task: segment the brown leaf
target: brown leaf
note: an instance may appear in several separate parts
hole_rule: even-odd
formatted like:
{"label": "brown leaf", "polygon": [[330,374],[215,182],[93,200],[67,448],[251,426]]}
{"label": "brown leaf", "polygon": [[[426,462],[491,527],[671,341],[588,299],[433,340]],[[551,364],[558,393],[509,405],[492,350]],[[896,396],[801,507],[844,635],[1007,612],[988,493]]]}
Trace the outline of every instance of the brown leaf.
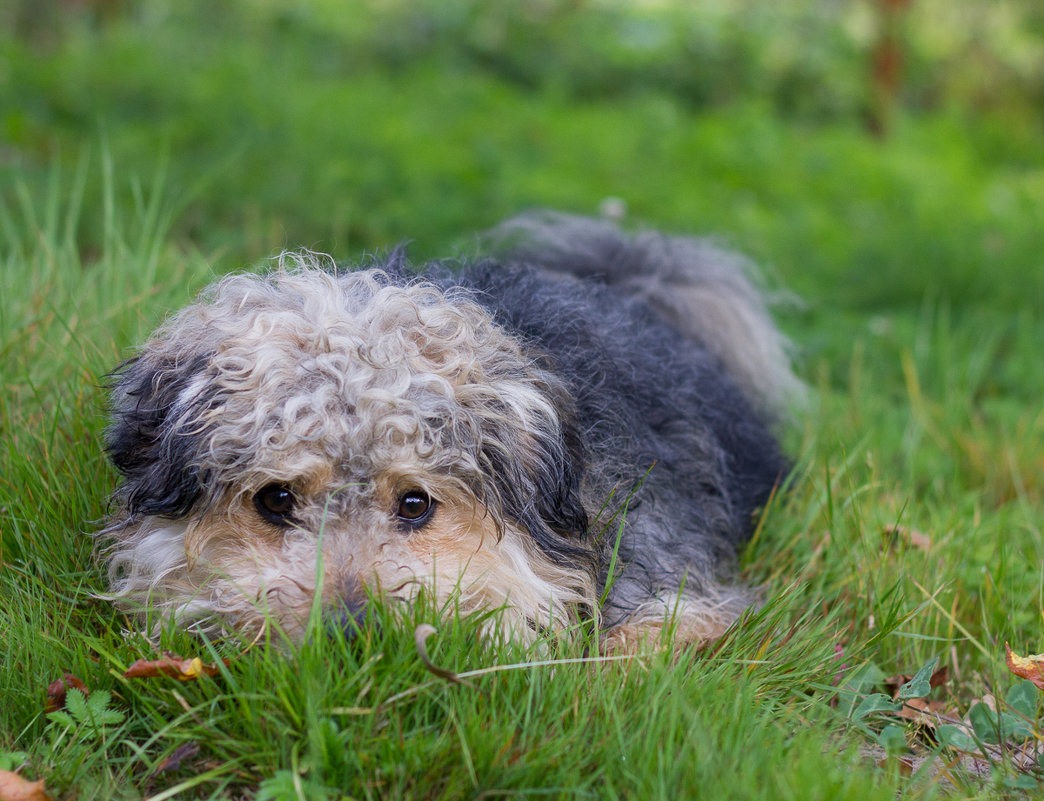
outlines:
{"label": "brown leaf", "polygon": [[189,742],[180,746],[158,766],[153,773],[154,776],[167,772],[172,772],[179,769],[183,761],[194,758],[199,754],[200,748],[198,744],[194,742]]}
{"label": "brown leaf", "polygon": [[913,771],[913,760],[907,757],[886,756],[876,762],[876,766],[883,769],[890,765],[896,765],[899,774],[905,777],[909,777]]}
{"label": "brown leaf", "polygon": [[[205,664],[198,657],[184,658],[170,654],[156,660],[141,659],[132,664],[123,674],[125,678],[151,678],[161,676],[167,676],[175,678],[181,681],[188,681],[197,679],[201,676],[213,677],[219,673],[219,667],[214,664]],[[229,663],[228,659],[224,660],[226,667]]]}
{"label": "brown leaf", "polygon": [[941,722],[940,717],[954,717],[945,702],[936,700],[929,701],[919,698],[913,698],[903,700],[903,707],[896,713],[898,717],[912,721],[919,725],[934,729]]}
{"label": "brown leaf", "polygon": [[0,801],[50,801],[50,797],[45,792],[43,779],[32,783],[24,779],[16,773],[0,770]]}
{"label": "brown leaf", "polygon": [[1038,688],[1044,690],[1044,654],[1032,655],[1025,657],[1020,656],[1014,653],[1006,641],[1005,645],[1006,655],[1006,663],[1009,670],[1015,675],[1030,681]]}
{"label": "brown leaf", "polygon": [[930,687],[934,689],[938,687],[943,686],[948,682],[949,676],[949,667],[945,665],[935,670],[929,680]]}
{"label": "brown leaf", "polygon": [[148,777],[145,791],[146,795],[150,794],[152,786],[158,776],[162,774],[177,771],[185,760],[192,759],[199,755],[200,747],[196,742],[188,742],[178,747],[165,759],[156,768]]}
{"label": "brown leaf", "polygon": [[884,533],[887,539],[885,544],[891,544],[900,539],[906,542],[908,546],[915,548],[922,551],[929,551],[931,547],[931,537],[924,533],[901,525],[889,525],[884,528]]}
{"label": "brown leaf", "polygon": [[47,691],[47,702],[45,706],[45,713],[51,713],[64,708],[68,689],[78,689],[86,696],[90,695],[85,683],[71,673],[65,673],[61,678],[56,680],[49,685]]}

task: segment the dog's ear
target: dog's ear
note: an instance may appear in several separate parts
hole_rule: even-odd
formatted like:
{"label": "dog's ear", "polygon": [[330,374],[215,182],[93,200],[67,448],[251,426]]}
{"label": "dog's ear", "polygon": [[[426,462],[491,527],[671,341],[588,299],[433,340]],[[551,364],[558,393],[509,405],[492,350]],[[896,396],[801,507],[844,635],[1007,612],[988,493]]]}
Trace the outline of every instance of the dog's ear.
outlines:
{"label": "dog's ear", "polygon": [[204,373],[210,358],[205,354],[184,359],[147,351],[120,366],[111,376],[111,424],[107,431],[106,448],[109,458],[125,479],[116,493],[128,513],[180,517],[191,511],[202,493],[205,482],[197,464],[202,432],[193,422],[199,420],[199,410],[208,403],[202,392],[193,392],[193,380]]}
{"label": "dog's ear", "polygon": [[518,420],[508,420],[499,415],[486,421],[487,429],[483,452],[503,515],[528,531],[541,550],[558,562],[573,561],[587,554],[586,539],[589,521],[581,499],[580,490],[585,458],[579,429],[565,391],[552,385],[544,387],[545,398],[551,406],[537,411],[519,427]]}

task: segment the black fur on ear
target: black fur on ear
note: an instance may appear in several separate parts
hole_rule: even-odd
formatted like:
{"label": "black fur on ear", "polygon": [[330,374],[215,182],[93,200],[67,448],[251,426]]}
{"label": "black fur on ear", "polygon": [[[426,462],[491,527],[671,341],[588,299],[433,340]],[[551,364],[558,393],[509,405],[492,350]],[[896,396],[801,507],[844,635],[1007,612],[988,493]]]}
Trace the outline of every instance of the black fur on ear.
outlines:
{"label": "black fur on ear", "polygon": [[579,494],[586,456],[568,393],[556,383],[543,386],[543,394],[553,403],[557,418],[525,429],[522,436],[517,423],[500,416],[485,422],[494,431],[486,431],[481,456],[491,479],[486,488],[496,492],[495,500],[503,515],[527,531],[541,550],[558,564],[575,564],[591,561],[592,553],[588,539],[589,519]]}
{"label": "black fur on ear", "polygon": [[107,431],[106,450],[111,461],[124,477],[116,495],[131,516],[150,515],[178,518],[190,513],[202,494],[207,481],[196,464],[202,431],[185,425],[185,421],[199,418],[192,411],[206,405],[209,399],[204,391],[186,399],[184,394],[192,379],[204,372],[210,360],[209,354],[198,355],[185,363],[149,358],[147,354],[141,354],[124,363],[111,374],[111,424]]}

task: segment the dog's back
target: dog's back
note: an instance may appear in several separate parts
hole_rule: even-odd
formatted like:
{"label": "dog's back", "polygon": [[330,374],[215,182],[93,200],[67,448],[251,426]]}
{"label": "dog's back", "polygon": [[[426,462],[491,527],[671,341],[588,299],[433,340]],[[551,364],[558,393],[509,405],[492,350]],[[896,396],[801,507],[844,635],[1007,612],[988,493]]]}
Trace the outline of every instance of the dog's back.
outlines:
{"label": "dog's back", "polygon": [[760,412],[776,417],[789,402],[801,397],[803,387],[790,370],[786,340],[772,322],[760,293],[752,282],[753,266],[744,258],[705,239],[667,235],[650,229],[627,237],[610,221],[551,212],[535,212],[510,219],[494,229],[493,240],[507,247],[507,260],[539,265],[544,271],[596,280],[640,300],[683,335],[707,348],[722,364]]}

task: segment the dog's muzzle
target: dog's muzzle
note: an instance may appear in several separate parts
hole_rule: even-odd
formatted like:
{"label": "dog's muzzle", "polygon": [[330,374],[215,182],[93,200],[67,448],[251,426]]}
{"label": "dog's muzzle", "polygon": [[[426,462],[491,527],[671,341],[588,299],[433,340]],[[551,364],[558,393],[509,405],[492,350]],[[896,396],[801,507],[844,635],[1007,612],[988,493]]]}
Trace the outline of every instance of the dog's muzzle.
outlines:
{"label": "dog's muzzle", "polygon": [[363,628],[374,629],[378,626],[366,593],[359,582],[353,582],[341,590],[337,606],[328,613],[328,621],[327,628],[332,636],[342,636],[350,640],[356,637]]}

